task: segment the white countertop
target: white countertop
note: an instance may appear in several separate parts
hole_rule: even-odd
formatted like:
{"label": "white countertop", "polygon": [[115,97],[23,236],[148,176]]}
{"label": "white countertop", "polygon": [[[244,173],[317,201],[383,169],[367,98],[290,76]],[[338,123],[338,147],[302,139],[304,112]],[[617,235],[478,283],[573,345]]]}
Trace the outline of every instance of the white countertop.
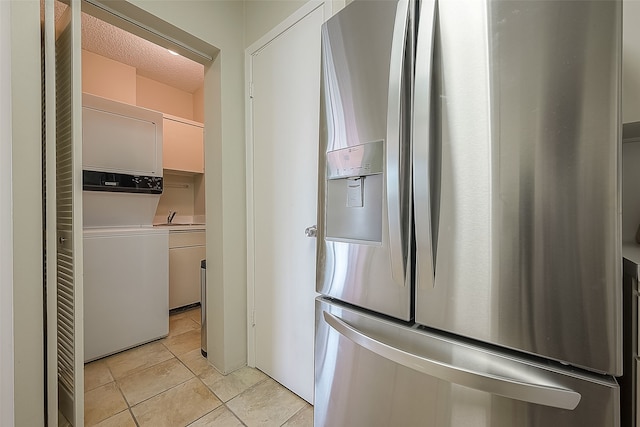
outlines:
{"label": "white countertop", "polygon": [[206,231],[206,224],[177,224],[158,224],[153,226],[156,228],[166,229],[172,232],[177,231]]}
{"label": "white countertop", "polygon": [[[622,243],[622,254],[625,261],[624,268],[625,274],[631,274],[635,273],[636,277],[638,277],[640,262],[640,245],[635,243]],[[634,266],[629,264],[636,264]]]}
{"label": "white countertop", "polygon": [[622,243],[622,251],[623,257],[639,265],[640,265],[640,244],[630,243]]}
{"label": "white countertop", "polygon": [[[102,236],[131,235],[161,234],[165,232],[161,227],[156,228],[148,225],[146,226],[129,226],[107,227],[87,227],[83,228],[83,237]],[[168,234],[169,230],[167,228],[166,233]]]}

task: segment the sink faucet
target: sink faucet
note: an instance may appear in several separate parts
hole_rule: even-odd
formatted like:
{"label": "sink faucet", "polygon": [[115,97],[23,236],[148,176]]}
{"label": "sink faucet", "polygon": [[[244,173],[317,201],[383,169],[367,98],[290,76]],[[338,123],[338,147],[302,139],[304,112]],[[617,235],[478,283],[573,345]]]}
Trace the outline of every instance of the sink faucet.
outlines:
{"label": "sink faucet", "polygon": [[172,223],[172,221],[174,218],[177,212],[178,211],[169,211],[169,214],[167,218],[167,223]]}

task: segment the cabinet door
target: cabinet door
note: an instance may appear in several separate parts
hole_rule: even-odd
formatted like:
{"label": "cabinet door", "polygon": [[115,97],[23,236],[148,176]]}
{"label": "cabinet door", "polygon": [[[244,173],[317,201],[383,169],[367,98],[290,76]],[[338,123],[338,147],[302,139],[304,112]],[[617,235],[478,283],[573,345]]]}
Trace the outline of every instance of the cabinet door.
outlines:
{"label": "cabinet door", "polygon": [[167,169],[200,173],[204,173],[203,138],[203,128],[199,126],[171,119],[165,117],[163,121],[163,167]]}
{"label": "cabinet door", "polygon": [[171,309],[195,303],[200,301],[200,261],[205,259],[205,246],[193,246],[189,247],[174,248],[169,250],[169,308]]}

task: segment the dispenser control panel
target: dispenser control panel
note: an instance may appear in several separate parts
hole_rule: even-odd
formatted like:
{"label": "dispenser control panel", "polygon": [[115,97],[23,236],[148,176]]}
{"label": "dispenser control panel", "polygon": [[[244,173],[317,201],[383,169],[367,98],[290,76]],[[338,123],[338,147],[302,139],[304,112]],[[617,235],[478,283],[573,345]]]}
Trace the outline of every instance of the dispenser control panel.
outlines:
{"label": "dispenser control panel", "polygon": [[333,151],[327,152],[327,179],[335,179],[364,176],[383,173],[384,149],[384,141],[380,140]]}

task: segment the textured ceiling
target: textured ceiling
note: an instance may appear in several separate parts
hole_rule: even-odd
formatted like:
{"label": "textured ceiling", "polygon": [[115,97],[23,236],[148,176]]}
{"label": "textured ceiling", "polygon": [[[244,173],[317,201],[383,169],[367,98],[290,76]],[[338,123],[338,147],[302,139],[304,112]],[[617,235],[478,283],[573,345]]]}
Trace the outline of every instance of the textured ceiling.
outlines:
{"label": "textured ceiling", "polygon": [[85,13],[82,13],[82,48],[92,52],[136,68],[137,74],[166,84],[190,93],[202,86],[204,77],[204,66],[181,56],[173,55],[163,48]]}

